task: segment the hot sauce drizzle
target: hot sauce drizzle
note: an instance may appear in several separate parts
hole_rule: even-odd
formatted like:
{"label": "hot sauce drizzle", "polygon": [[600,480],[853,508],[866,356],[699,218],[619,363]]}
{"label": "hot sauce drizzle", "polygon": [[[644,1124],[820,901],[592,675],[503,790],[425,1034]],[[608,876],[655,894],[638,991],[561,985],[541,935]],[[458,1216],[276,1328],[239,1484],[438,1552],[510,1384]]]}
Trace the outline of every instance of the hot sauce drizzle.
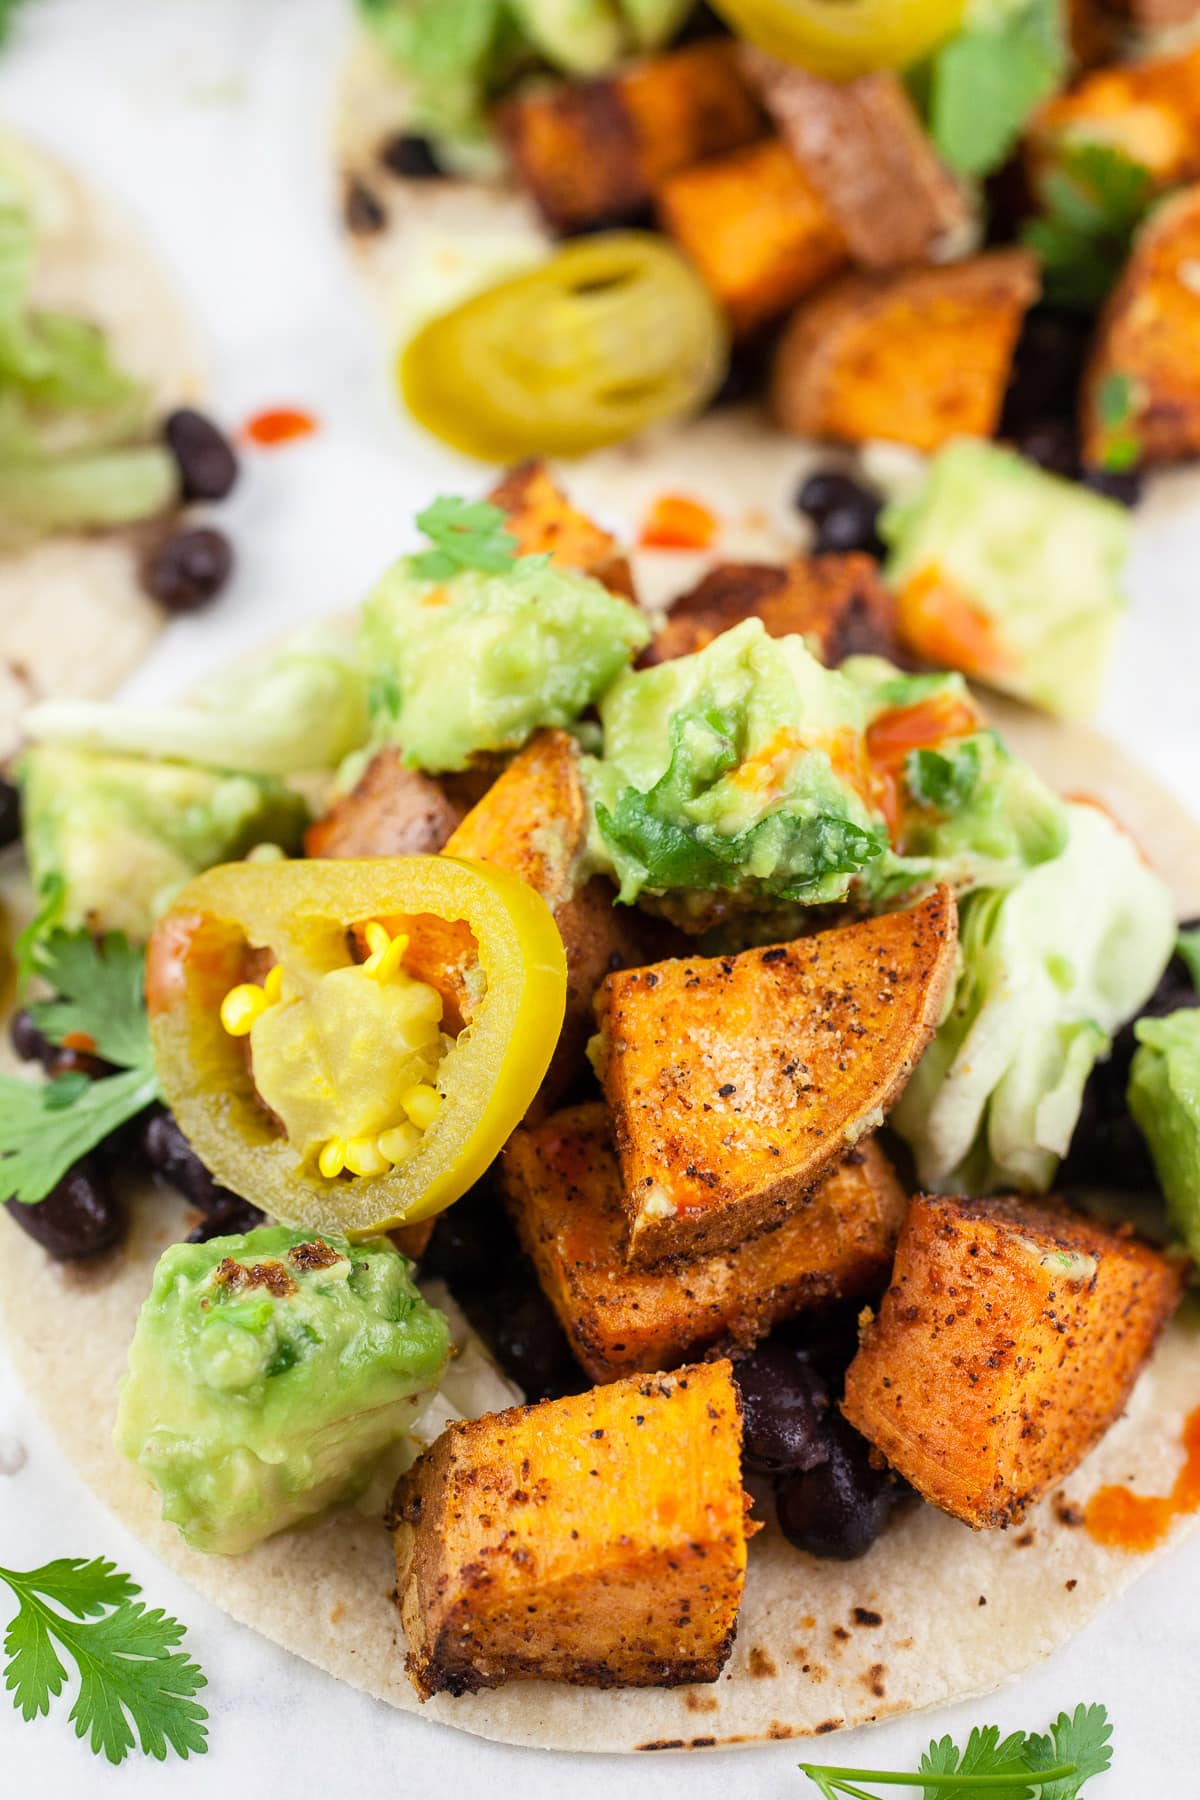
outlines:
{"label": "hot sauce drizzle", "polygon": [[1175,1518],[1200,1510],[1200,1406],[1188,1415],[1183,1434],[1185,1460],[1169,1496],[1141,1496],[1121,1484],[1100,1488],[1088,1504],[1085,1516],[1086,1529],[1092,1538],[1103,1545],[1138,1553],[1148,1552],[1164,1540]]}
{"label": "hot sauce drizzle", "polygon": [[242,435],[244,439],[260,447],[269,447],[313,434],[317,428],[317,421],[311,414],[297,409],[278,408],[265,410],[251,417],[244,425]]}

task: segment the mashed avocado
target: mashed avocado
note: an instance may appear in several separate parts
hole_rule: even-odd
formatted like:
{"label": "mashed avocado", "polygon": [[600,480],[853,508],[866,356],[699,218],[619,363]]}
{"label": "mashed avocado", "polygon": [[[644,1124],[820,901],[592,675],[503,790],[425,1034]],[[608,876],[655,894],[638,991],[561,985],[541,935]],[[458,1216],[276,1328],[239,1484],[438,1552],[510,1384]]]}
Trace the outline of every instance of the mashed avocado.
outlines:
{"label": "mashed avocado", "polygon": [[1141,1019],[1134,1028],[1139,1045],[1133,1059],[1128,1094],[1129,1109],[1150,1149],[1172,1225],[1195,1258],[1200,1259],[1200,1008],[1184,1008],[1166,1017]]}
{"label": "mashed avocado", "polygon": [[690,656],[620,677],[603,698],[604,756],[587,769],[596,821],[592,861],[616,876],[622,901],[631,902],[641,893],[694,895],[721,891],[748,903],[821,903],[844,899],[856,874],[880,857],[887,844],[884,824],[871,805],[863,737],[865,709],[861,694],[843,675],[823,669],[799,637],[769,638],[759,620],[749,619]]}
{"label": "mashed avocado", "polygon": [[[940,881],[948,882],[960,897],[977,888],[1009,887],[1028,870],[1058,856],[1068,841],[1066,807],[1025,762],[1010,753],[996,732],[982,727],[965,681],[959,674],[906,675],[882,658],[852,657],[840,667],[863,695],[868,711],[868,748],[873,742],[872,726],[885,732],[890,722],[913,720],[918,744],[895,755],[876,770],[891,779],[895,807],[894,844],[869,870],[863,880],[874,906],[883,907],[912,890]],[[947,726],[946,737],[939,736],[939,720]]]}
{"label": "mashed avocado", "polygon": [[902,634],[929,662],[954,668],[1065,717],[1087,716],[1097,705],[1116,625],[1124,610],[1122,579],[1131,539],[1127,510],[1075,484],[1049,474],[999,446],[962,439],[939,452],[916,499],[888,508],[880,525],[891,551],[885,573],[897,593]]}
{"label": "mashed avocado", "polygon": [[61,882],[62,908],[56,920],[65,927],[123,931],[133,939],[143,941],[180,886],[197,873],[220,862],[237,859],[261,841],[296,848],[307,819],[307,809],[299,796],[272,778],[226,773],[134,756],[94,753],[45,743],[26,751],[20,766],[25,849],[35,887],[41,894]]}
{"label": "mashed avocado", "polygon": [[498,573],[466,568],[441,582],[419,577],[406,557],[390,570],[367,599],[362,618],[362,656],[371,673],[371,709],[376,742],[401,744],[408,764],[432,772],[461,770],[476,753],[515,750],[540,726],[569,726],[615,679],[650,638],[650,625],[637,609],[583,574],[553,568],[544,557],[523,557]]}
{"label": "mashed avocado", "polygon": [[208,1552],[235,1554],[361,1490],[383,1455],[397,1444],[439,1377],[448,1356],[449,1326],[414,1287],[408,1262],[382,1237],[359,1245],[278,1226],[198,1244],[175,1244],[159,1259],[150,1296],[141,1309],[120,1394],[115,1439],[118,1450],[136,1462],[162,1493],[164,1517],[178,1526],[189,1546]]}

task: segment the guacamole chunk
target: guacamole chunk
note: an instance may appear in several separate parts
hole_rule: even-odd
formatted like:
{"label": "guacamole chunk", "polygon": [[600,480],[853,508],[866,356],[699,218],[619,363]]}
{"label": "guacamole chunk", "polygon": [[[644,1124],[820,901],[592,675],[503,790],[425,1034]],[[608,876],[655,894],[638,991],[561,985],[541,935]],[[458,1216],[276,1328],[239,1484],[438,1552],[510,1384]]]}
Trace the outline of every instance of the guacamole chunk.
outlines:
{"label": "guacamole chunk", "polygon": [[541,726],[568,727],[609,686],[650,638],[650,625],[637,609],[583,574],[553,568],[543,556],[521,557],[499,573],[467,568],[440,582],[418,576],[409,557],[401,560],[385,576],[365,603],[362,622],[362,657],[371,674],[370,702],[376,742],[401,745],[408,764],[432,772],[462,770],[477,753],[514,750]]}
{"label": "guacamole chunk", "polygon": [[1010,753],[996,731],[984,727],[965,681],[959,674],[907,675],[880,657],[852,657],[840,667],[863,695],[868,710],[867,749],[891,829],[892,846],[863,877],[873,905],[884,906],[912,890],[945,880],[961,897],[979,887],[1010,887],[1026,871],[1058,856],[1068,841],[1066,807],[1024,761]]}
{"label": "guacamole chunk", "polygon": [[359,1244],[281,1227],[265,1227],[245,1235],[171,1246],[160,1259],[136,1329],[120,1394],[114,1442],[161,1491],[164,1515],[196,1550],[233,1555],[361,1490],[379,1461],[400,1440],[445,1366],[450,1341],[447,1320],[424,1301],[411,1280],[411,1265],[383,1237]]}
{"label": "guacamole chunk", "polygon": [[1139,1045],[1133,1059],[1128,1094],[1129,1109],[1149,1148],[1166,1202],[1171,1224],[1194,1258],[1200,1259],[1200,1008],[1185,1008],[1165,1017],[1141,1019],[1134,1028]]}
{"label": "guacamole chunk", "polygon": [[1130,546],[1129,516],[1122,506],[1046,472],[1009,451],[987,443],[962,440],[939,452],[915,498],[887,509],[880,524],[891,551],[884,574],[897,593],[901,634],[929,662],[961,670],[992,686],[1067,717],[1088,716],[1098,703],[1116,625],[1124,610],[1123,573]]}
{"label": "guacamole chunk", "polygon": [[620,677],[601,702],[605,755],[587,769],[596,822],[592,858],[617,878],[622,901],[631,902],[641,893],[686,895],[723,892],[748,904],[777,902],[819,903],[844,900],[856,875],[882,855],[887,841],[883,820],[873,808],[863,735],[865,709],[861,694],[843,675],[822,668],[799,637],[770,638],[757,619],[748,619],[695,654]]}
{"label": "guacamole chunk", "polygon": [[56,921],[68,928],[123,931],[134,940],[144,940],[178,888],[197,873],[220,862],[238,859],[259,842],[297,848],[308,814],[302,799],[275,779],[214,771],[133,756],[89,752],[45,743],[26,751],[20,766],[25,849],[35,887],[42,893],[61,884],[62,906]]}

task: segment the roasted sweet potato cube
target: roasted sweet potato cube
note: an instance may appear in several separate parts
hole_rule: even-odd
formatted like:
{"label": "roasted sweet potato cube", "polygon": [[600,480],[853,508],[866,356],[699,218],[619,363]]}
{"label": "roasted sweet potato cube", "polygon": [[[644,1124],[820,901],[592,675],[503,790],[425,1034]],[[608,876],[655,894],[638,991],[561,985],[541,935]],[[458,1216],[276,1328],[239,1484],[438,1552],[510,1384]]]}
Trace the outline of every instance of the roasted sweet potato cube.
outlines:
{"label": "roasted sweet potato cube", "polygon": [[715,1680],[729,1655],[744,1583],[747,1529],[740,1471],[741,1408],[727,1360],[662,1375],[637,1376],[574,1396],[452,1424],[398,1485],[394,1501],[399,1604],[408,1646],[407,1670],[422,1699],[442,1691],[458,1694],[530,1677],[597,1686],[666,1686]]}
{"label": "roasted sweet potato cube", "polygon": [[597,996],[601,1078],[611,1111],[622,1178],[630,1264],[644,1268],[671,1257],[692,1258],[735,1246],[793,1213],[809,1188],[864,1135],[880,1123],[939,1023],[955,965],[956,908],[944,885],[913,909],[734,956],[675,960],[610,975]]}
{"label": "roasted sweet potato cube", "polygon": [[777,351],[771,379],[772,406],[782,427],[796,435],[859,442],[878,438],[899,441],[930,452],[955,436],[991,437],[997,426],[1021,322],[1040,290],[1036,259],[1022,248],[991,251],[957,264],[903,271],[889,276],[847,275],[804,303],[792,315]]}
{"label": "roasted sweet potato cube", "polygon": [[901,1231],[891,1286],[847,1373],[843,1410],[849,1420],[926,1499],[978,1529],[1015,1523],[1040,1496],[1071,1472],[1117,1418],[1182,1290],[1182,1268],[1134,1239],[1052,1205],[1019,1199],[978,1200],[920,1197],[913,1202]]}
{"label": "roasted sweet potato cube", "polygon": [[1200,177],[1200,45],[1182,52],[1096,69],[1063,95],[1051,99],[1039,110],[1030,132],[1031,161],[1035,182],[1041,170],[1052,164],[1056,144],[1092,141],[1115,147],[1148,169],[1163,186]]}
{"label": "roasted sweet potato cube", "polygon": [[883,1151],[869,1138],[812,1190],[782,1224],[730,1250],[672,1265],[664,1271],[629,1269],[625,1261],[623,1192],[606,1107],[590,1102],[553,1115],[539,1126],[515,1132],[504,1154],[503,1180],[509,1206],[526,1249],[582,1367],[595,1381],[609,1381],[636,1371],[669,1368],[717,1349],[747,1349],[782,1320],[813,1306],[878,1293],[887,1278],[907,1195]]}
{"label": "roasted sweet potato cube", "polygon": [[896,602],[881,580],[875,559],[861,552],[797,558],[786,566],[762,564],[718,564],[694,588],[674,602],[659,633],[640,659],[644,667],[703,649],[713,638],[748,617],[759,617],[770,636],[804,634],[823,663],[834,666],[851,654],[875,654],[897,659]]}
{"label": "roasted sweet potato cube", "polygon": [[746,335],[784,313],[847,261],[842,233],[786,146],[776,138],[688,168],[668,178],[658,189],[657,204],[660,223],[690,259],[727,314],[736,335]]}
{"label": "roasted sweet potato cube", "polygon": [[310,825],[305,838],[305,853],[312,858],[345,858],[434,853],[439,852],[458,823],[490,783],[491,771],[435,778],[405,766],[399,749],[390,748],[378,751],[351,792],[338,798],[327,813]]}
{"label": "roasted sweet potato cube", "polygon": [[941,163],[901,80],[891,72],[873,73],[847,83],[835,83],[781,63],[760,50],[743,49],[743,67],[759,93],[780,134],[842,234],[853,261],[870,269],[889,269],[928,259],[937,249],[954,242],[970,223],[970,207],[964,191]]}
{"label": "roasted sweet potato cube", "polygon": [[1141,463],[1164,463],[1200,453],[1200,247],[1200,184],[1164,201],[1143,226],[1126,270],[1103,311],[1083,387],[1081,433],[1085,462],[1102,467],[1123,446]]}
{"label": "roasted sweet potato cube", "polygon": [[[587,832],[587,812],[576,743],[565,731],[543,731],[529,741],[474,809],[467,814],[445,844],[445,854],[490,862],[519,876],[541,894],[553,912],[565,945],[568,972],[566,1014],[557,1049],[539,1099],[543,1108],[562,1094],[581,1070],[591,1026],[593,995],[608,971],[639,960],[667,939],[669,929],[629,909],[614,907],[614,890],[602,876],[580,882],[578,872]],[[464,926],[439,941],[437,954],[468,967],[472,948]],[[422,962],[419,938],[408,958],[412,971],[445,991],[447,978]],[[464,1017],[470,1012],[464,980],[459,1005]]]}
{"label": "roasted sweet potato cube", "polygon": [[521,555],[547,553],[555,566],[583,572],[602,582],[609,590],[631,599],[635,598],[631,569],[615,538],[572,505],[541,462],[530,460],[510,470],[488,497],[508,515],[508,531],[516,538]]}
{"label": "roasted sweet potato cube", "polygon": [[1110,9],[1115,14],[1125,17],[1137,30],[1156,31],[1171,26],[1188,23],[1200,17],[1200,0],[1109,0]]}
{"label": "roasted sweet potato cube", "polygon": [[720,155],[763,134],[762,112],[739,69],[735,47],[727,41],[710,40],[634,63],[612,75],[597,79],[535,86],[499,107],[497,122],[519,178],[553,228],[563,230],[633,220],[650,207],[656,186],[671,173],[709,156]]}

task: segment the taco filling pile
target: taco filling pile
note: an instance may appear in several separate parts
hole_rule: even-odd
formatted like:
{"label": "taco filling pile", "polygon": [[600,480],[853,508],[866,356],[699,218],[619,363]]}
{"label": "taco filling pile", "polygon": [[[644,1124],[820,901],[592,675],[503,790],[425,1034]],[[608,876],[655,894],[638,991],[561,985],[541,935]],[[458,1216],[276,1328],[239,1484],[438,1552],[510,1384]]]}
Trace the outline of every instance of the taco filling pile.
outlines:
{"label": "taco filling pile", "polygon": [[[25,1070],[0,1082],[0,1174],[8,1220],[57,1260],[142,1266],[158,1199],[123,1197],[139,1167],[188,1199],[190,1236],[150,1252],[120,1394],[96,1393],[120,1453],[189,1547],[213,1559],[247,1558],[300,1522],[387,1519],[408,1676],[421,1699],[525,1682],[702,1689],[725,1669],[757,1563],[779,1617],[814,1590],[825,1565],[880,1557],[891,1537],[937,1515],[941,1562],[1016,1525],[1069,1481],[1121,1415],[1180,1300],[1200,1232],[1200,1032],[1195,941],[1129,828],[1086,794],[1060,795],[1001,737],[966,681],[901,651],[890,592],[838,579],[839,558],[711,567],[665,618],[640,608],[628,556],[531,464],[481,502],[440,499],[417,520],[427,543],[385,572],[353,625],[308,633],[174,710],[71,701],[34,709],[18,771],[36,913],[14,944],[25,998],[11,1031]],[[947,499],[977,451],[961,446],[914,505],[906,541],[952,544],[959,512]],[[1079,582],[1099,581],[1121,514],[1081,492]],[[1045,550],[1036,532],[977,568],[1017,592]],[[1083,678],[1019,635],[1030,683]],[[1107,631],[1103,606],[1071,629]]]}

